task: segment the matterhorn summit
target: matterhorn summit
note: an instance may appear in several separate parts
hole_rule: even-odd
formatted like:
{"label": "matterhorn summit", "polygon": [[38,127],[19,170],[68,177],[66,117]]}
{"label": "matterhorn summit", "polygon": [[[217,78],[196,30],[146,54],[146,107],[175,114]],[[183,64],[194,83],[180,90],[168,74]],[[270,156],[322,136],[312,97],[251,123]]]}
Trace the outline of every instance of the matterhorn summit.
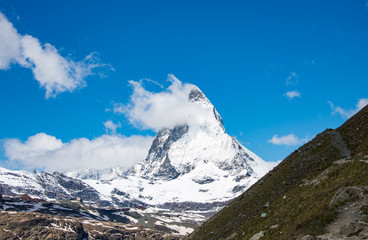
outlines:
{"label": "matterhorn summit", "polygon": [[[272,165],[264,161],[252,152],[240,144],[235,138],[228,135],[225,130],[222,119],[217,110],[198,87],[190,84],[183,85],[175,77],[171,75],[171,92],[180,96],[181,105],[183,109],[169,109],[169,114],[178,114],[172,117],[176,122],[170,122],[171,127],[161,127],[153,141],[145,159],[139,162],[128,171],[118,171],[125,174],[116,174],[117,171],[98,171],[86,170],[70,173],[68,175],[82,180],[101,193],[101,199],[118,206],[124,206],[132,202],[144,204],[151,206],[174,206],[185,203],[187,208],[196,208],[200,202],[202,208],[211,208],[214,202],[219,203],[220,206],[242,193],[271,169]],[[140,94],[145,91],[139,84],[135,83],[138,89],[134,90]],[[169,116],[162,115],[163,121],[167,121]],[[141,110],[147,106],[140,106]]]}
{"label": "matterhorn summit", "polygon": [[[154,181],[160,180],[164,181],[168,181],[190,177],[193,182],[202,186],[202,187],[214,185],[214,182],[221,180],[234,183],[235,190],[239,190],[247,187],[250,183],[264,175],[269,169],[268,164],[253,153],[244,147],[234,138],[227,134],[223,125],[223,120],[215,108],[198,87],[194,86],[188,94],[188,101],[201,108],[201,114],[187,124],[178,125],[170,129],[166,128],[161,129],[154,140],[147,156],[145,160],[137,164],[130,174]],[[203,193],[207,189],[202,189]]]}
{"label": "matterhorn summit", "polygon": [[[181,82],[172,76],[171,92],[180,95],[182,109],[169,109],[169,113],[178,115],[172,117],[176,122],[170,122],[171,127],[161,127],[153,141],[145,159],[139,162],[129,170],[120,172],[125,174],[113,174],[109,177],[105,176],[109,171],[104,170],[104,174],[94,171],[90,172],[86,171],[76,172],[68,175],[82,180],[101,193],[101,199],[118,206],[125,206],[133,202],[150,206],[174,208],[184,204],[186,208],[195,210],[201,203],[201,209],[213,209],[213,203],[217,203],[216,206],[223,206],[230,200],[242,193],[271,169],[272,165],[264,161],[252,152],[240,144],[235,138],[228,135],[225,130],[222,119],[216,109],[199,88],[189,84],[181,85]],[[140,85],[136,85],[139,89],[134,91],[141,93],[145,91]],[[162,115],[163,121],[167,121],[170,116]],[[139,106],[139,109],[146,109],[146,106]],[[116,169],[110,173],[116,173]],[[99,180],[98,176],[104,176]]]}

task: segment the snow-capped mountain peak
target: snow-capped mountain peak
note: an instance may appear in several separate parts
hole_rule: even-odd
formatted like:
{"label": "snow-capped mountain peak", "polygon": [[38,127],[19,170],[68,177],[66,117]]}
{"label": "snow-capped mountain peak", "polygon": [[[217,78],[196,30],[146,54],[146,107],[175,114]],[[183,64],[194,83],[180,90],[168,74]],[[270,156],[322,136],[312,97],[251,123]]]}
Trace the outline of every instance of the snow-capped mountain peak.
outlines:
{"label": "snow-capped mountain peak", "polygon": [[[186,124],[178,125],[171,129],[164,128],[160,130],[152,144],[148,154],[145,160],[137,164],[131,174],[137,176],[152,180],[172,180],[190,172],[201,166],[214,167],[226,172],[222,175],[229,176],[242,175],[252,177],[262,177],[269,169],[266,163],[253,153],[240,144],[237,140],[227,134],[223,125],[223,120],[215,108],[200,89],[194,85],[188,96],[189,101],[201,107],[203,113],[199,121],[193,121]],[[193,182],[201,176],[193,176]]]}
{"label": "snow-capped mountain peak", "polygon": [[126,172],[113,170],[87,170],[68,175],[81,179],[101,193],[101,199],[107,202],[113,202],[117,205],[125,205],[132,201],[153,206],[177,208],[177,204],[185,204],[186,208],[197,209],[200,202],[203,209],[212,209],[215,202],[221,206],[243,192],[270,170],[274,166],[265,162],[252,152],[240,144],[237,140],[226,133],[221,116],[203,92],[197,87],[193,85],[186,90],[188,104],[193,104],[189,109],[195,110],[186,114],[191,117],[184,120],[173,127],[160,129],[152,143],[146,158]]}

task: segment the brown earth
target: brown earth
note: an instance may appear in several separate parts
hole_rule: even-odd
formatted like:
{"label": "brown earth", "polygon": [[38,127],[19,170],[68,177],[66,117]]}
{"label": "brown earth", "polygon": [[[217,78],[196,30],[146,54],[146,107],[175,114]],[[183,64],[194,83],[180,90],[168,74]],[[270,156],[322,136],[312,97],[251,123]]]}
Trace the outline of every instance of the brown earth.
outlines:
{"label": "brown earth", "polygon": [[135,239],[140,240],[152,239],[163,240],[178,240],[178,237],[167,235],[158,231],[145,229],[133,224],[126,224],[84,219],[40,214],[40,213],[17,212],[11,211],[0,211],[0,239],[27,239],[36,240],[58,239],[62,240],[66,239],[71,240],[94,239],[112,239],[116,240],[123,239],[127,239],[131,240]]}

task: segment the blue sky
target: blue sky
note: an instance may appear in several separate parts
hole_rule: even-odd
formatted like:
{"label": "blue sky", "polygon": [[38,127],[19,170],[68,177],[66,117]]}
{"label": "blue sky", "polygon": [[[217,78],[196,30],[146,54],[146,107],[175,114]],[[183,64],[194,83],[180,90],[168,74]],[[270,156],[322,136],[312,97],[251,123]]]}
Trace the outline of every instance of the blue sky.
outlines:
{"label": "blue sky", "polygon": [[[363,105],[367,102],[368,76],[368,4],[365,0],[303,1],[144,1],[38,1],[0,0],[0,11],[5,17],[3,21],[11,23],[23,42],[22,54],[27,57],[9,59],[8,47],[1,48],[7,32],[0,32],[0,137],[2,145],[13,140],[12,151],[1,149],[2,165],[10,168],[33,167],[42,168],[43,159],[35,164],[26,161],[43,149],[32,150],[32,140],[26,147],[24,141],[38,133],[37,141],[52,141],[50,147],[68,143],[70,147],[85,138],[95,145],[107,131],[111,139],[102,142],[119,142],[124,135],[129,144],[138,140],[130,141],[130,136],[153,136],[155,131],[136,128],[123,116],[105,109],[113,109],[114,103],[128,103],[132,92],[132,87],[128,84],[128,80],[152,79],[167,88],[170,84],[167,80],[168,74],[173,74],[184,83],[190,83],[198,86],[212,102],[224,120],[225,128],[229,134],[235,136],[248,148],[267,161],[280,161],[303,143],[325,129],[339,127],[357,108],[357,104]],[[65,59],[74,72],[68,77],[78,83],[74,86],[54,88],[48,81],[52,68],[40,67],[44,62],[41,57],[48,55]],[[144,86],[151,91],[163,91],[158,86],[147,81]],[[32,55],[37,46],[47,55]],[[9,164],[9,159],[24,159],[18,163]],[[7,56],[9,61],[1,66],[1,59]],[[21,156],[16,153],[17,149],[24,152]],[[93,59],[84,59],[92,53]],[[47,94],[47,86],[52,89]]]}

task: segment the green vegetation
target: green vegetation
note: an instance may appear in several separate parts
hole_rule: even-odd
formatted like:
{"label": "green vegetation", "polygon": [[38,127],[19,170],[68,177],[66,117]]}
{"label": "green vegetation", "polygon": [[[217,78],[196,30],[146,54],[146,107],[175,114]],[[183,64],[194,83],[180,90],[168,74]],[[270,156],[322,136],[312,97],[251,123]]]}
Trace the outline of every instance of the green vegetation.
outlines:
{"label": "green vegetation", "polygon": [[[314,139],[303,146],[289,156],[274,169],[243,194],[233,201],[221,211],[200,227],[186,239],[249,239],[255,234],[263,230],[265,235],[261,240],[291,239],[310,234],[318,235],[324,233],[325,226],[337,217],[337,209],[342,203],[337,203],[330,206],[331,200],[339,189],[351,186],[368,186],[368,161],[360,161],[368,159],[368,106],[336,130],[329,129],[318,135]],[[350,154],[351,149],[351,157],[345,156]],[[262,218],[262,213],[267,214]]]}

